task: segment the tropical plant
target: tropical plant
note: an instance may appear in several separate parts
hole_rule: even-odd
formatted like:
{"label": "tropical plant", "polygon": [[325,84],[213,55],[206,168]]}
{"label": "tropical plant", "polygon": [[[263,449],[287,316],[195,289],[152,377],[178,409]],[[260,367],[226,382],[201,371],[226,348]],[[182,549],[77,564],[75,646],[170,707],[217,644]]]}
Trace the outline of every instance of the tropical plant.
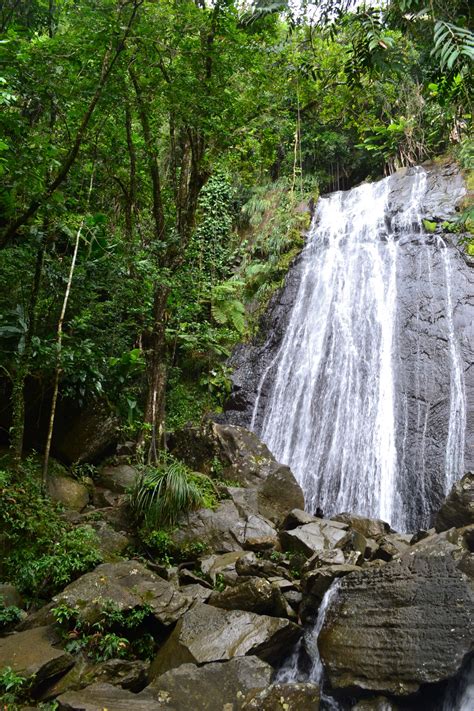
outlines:
{"label": "tropical plant", "polygon": [[212,503],[212,495],[217,493],[211,480],[206,476],[197,472],[192,472],[186,465],[169,454],[163,453],[157,467],[146,467],[141,474],[130,494],[130,503],[133,514],[137,523],[144,523],[146,527],[151,529],[174,525],[182,514]]}

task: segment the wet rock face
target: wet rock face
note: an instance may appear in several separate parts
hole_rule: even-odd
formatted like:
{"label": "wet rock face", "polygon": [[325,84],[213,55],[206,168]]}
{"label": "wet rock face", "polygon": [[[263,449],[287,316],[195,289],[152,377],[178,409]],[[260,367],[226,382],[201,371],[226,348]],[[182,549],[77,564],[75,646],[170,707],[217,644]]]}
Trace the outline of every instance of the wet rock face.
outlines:
{"label": "wet rock face", "polygon": [[414,694],[422,684],[443,681],[455,675],[470,650],[473,631],[472,611],[474,599],[468,579],[456,566],[452,557],[439,550],[410,553],[380,568],[350,574],[341,580],[338,596],[328,614],[319,638],[320,653],[332,686],[336,689],[362,689],[398,695]]}
{"label": "wet rock face", "polygon": [[[474,378],[471,371],[474,358],[474,329],[472,325],[472,305],[474,298],[474,270],[468,263],[455,235],[443,234],[441,228],[437,230],[446,246],[444,250],[436,235],[421,238],[417,232],[400,239],[396,273],[397,309],[395,332],[395,388],[397,465],[399,473],[395,509],[406,511],[404,529],[414,531],[420,526],[428,527],[445,494],[445,471],[453,380],[452,354],[447,333],[451,327],[456,335],[460,367],[465,382],[466,412],[465,469],[474,468]],[[226,421],[260,431],[264,411],[272,389],[272,377],[265,378],[260,392],[262,378],[277,357],[296,297],[301,275],[302,261],[298,258],[289,271],[283,289],[275,294],[263,319],[258,337],[253,343],[238,346],[231,358],[233,389],[226,407]],[[439,224],[456,218],[456,205],[465,193],[462,176],[454,165],[432,165],[426,167],[427,177],[426,192],[421,205],[421,217]],[[402,170],[391,177],[386,219],[387,230],[391,232],[399,214],[410,200],[412,171]],[[448,323],[447,308],[448,298],[452,307],[452,324]],[[450,294],[447,293],[446,280],[447,270],[450,274]],[[253,413],[258,394],[259,400],[258,412]],[[454,472],[454,478],[462,473]]]}
{"label": "wet rock face", "polygon": [[474,524],[474,471],[466,473],[462,479],[456,483],[442,506],[435,519],[435,527],[438,532],[446,530],[452,527],[462,527]]}

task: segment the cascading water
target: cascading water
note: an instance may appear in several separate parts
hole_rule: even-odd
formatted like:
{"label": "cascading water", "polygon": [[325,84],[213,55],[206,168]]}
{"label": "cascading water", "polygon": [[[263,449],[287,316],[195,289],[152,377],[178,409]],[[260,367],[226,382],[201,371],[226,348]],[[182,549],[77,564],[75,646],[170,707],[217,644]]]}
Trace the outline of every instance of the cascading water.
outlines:
{"label": "cascading water", "polygon": [[[324,691],[324,670],[318,647],[318,638],[324,624],[329,608],[337,596],[340,581],[336,580],[331,585],[323,597],[314,625],[307,628],[303,639],[298,642],[293,651],[276,675],[275,681],[281,683],[294,683],[308,681],[319,685]],[[338,709],[337,705],[330,697],[323,695],[325,709]],[[304,670],[301,663],[301,659],[305,651],[310,661],[309,669]]]}
{"label": "cascading water", "polygon": [[[426,172],[418,168],[410,177],[410,196],[403,208],[390,212],[392,177],[320,199],[307,245],[301,256],[301,275],[298,291],[279,350],[262,374],[251,424],[278,460],[290,466],[301,484],[309,511],[321,507],[325,515],[346,511],[383,519],[399,530],[411,530],[429,523],[430,511],[428,490],[440,499],[463,471],[464,432],[466,419],[462,365],[454,326],[451,282],[453,276],[451,251],[440,238],[424,233],[420,208],[426,188]],[[440,396],[432,385],[435,365],[426,356],[427,349],[436,352],[451,376],[449,418],[445,433],[436,420]],[[439,446],[445,447],[444,470],[437,472],[426,464]],[[400,307],[402,288],[413,291],[416,313]],[[429,323],[443,322],[443,335],[419,327],[420,316]],[[403,351],[398,347],[402,335],[408,346]],[[412,272],[415,261],[419,278]]]}

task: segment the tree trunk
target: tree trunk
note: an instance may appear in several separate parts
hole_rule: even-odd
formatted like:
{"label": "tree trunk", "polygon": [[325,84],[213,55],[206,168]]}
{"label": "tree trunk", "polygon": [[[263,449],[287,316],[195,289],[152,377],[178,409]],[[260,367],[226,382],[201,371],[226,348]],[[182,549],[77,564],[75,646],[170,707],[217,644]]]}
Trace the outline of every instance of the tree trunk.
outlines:
{"label": "tree trunk", "polygon": [[12,400],[12,438],[11,443],[13,458],[13,469],[18,472],[22,460],[25,423],[25,400],[24,393],[25,381],[29,373],[32,347],[32,341],[36,328],[36,311],[41,281],[45,250],[44,236],[37,250],[35,269],[28,311],[27,326],[23,350],[19,357],[19,363],[13,383]]}
{"label": "tree trunk", "polygon": [[[54,384],[49,423],[44,456],[43,467],[43,486],[45,486],[47,478],[50,452],[52,441],[55,419],[61,369],[62,351],[63,325],[72,285],[80,242],[85,220],[85,215],[82,219],[76,234],[75,245],[62,306],[57,329],[56,352],[56,363]],[[86,206],[86,212],[89,205],[93,187],[94,175],[93,170],[90,180]]]}
{"label": "tree trunk", "polygon": [[148,463],[156,463],[158,455],[158,451],[166,447],[165,434],[165,414],[167,371],[167,354],[165,329],[166,323],[166,310],[169,288],[163,285],[157,285],[155,292],[153,308],[153,330],[151,334],[144,335],[143,342],[145,349],[147,376],[147,394],[144,415],[145,427],[141,434],[139,441],[139,446],[148,448],[145,454]]}

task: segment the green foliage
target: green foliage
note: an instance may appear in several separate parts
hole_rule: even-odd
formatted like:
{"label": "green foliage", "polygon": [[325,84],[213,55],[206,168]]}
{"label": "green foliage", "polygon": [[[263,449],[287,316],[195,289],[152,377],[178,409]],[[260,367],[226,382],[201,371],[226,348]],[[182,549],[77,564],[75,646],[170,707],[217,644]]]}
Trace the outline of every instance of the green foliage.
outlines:
{"label": "green foliage", "polygon": [[162,454],[161,461],[157,467],[145,467],[130,495],[130,504],[135,519],[139,525],[144,523],[147,528],[151,529],[174,525],[180,516],[187,512],[204,506],[211,507],[216,503],[216,492],[211,479],[203,474],[193,472],[182,462],[176,459],[169,454]]}
{"label": "green foliage", "polygon": [[434,45],[432,53],[438,60],[440,65],[441,70],[452,70],[457,61],[461,61],[466,57],[469,61],[474,61],[474,34],[468,28],[456,26],[448,22],[439,19],[434,26]]}
{"label": "green foliage", "polygon": [[5,606],[2,598],[0,596],[0,632],[6,631],[13,626],[23,618],[23,611],[19,608],[15,606]]}
{"label": "green foliage", "polygon": [[130,660],[139,659],[151,659],[155,651],[155,643],[153,637],[148,630],[152,609],[146,604],[131,610],[122,611],[111,601],[105,600],[101,606],[98,618],[92,623],[85,621],[80,617],[79,610],[64,603],[60,604],[52,610],[57,625],[62,637],[65,649],[71,653],[83,652],[90,658],[97,662],[106,661],[113,658],[121,658]]}
{"label": "green foliage", "polygon": [[29,680],[25,677],[17,673],[10,667],[6,667],[0,670],[0,702],[4,703],[6,709],[13,707],[11,706],[24,700],[28,692]]}
{"label": "green foliage", "polygon": [[0,517],[3,523],[3,534],[5,550],[1,568],[3,577],[13,582],[28,598],[44,598],[56,592],[72,580],[97,565],[102,559],[97,546],[98,542],[94,530],[88,526],[70,527],[61,517],[60,507],[43,494],[38,476],[26,471],[20,484],[8,471],[0,471],[1,498],[0,505]]}

